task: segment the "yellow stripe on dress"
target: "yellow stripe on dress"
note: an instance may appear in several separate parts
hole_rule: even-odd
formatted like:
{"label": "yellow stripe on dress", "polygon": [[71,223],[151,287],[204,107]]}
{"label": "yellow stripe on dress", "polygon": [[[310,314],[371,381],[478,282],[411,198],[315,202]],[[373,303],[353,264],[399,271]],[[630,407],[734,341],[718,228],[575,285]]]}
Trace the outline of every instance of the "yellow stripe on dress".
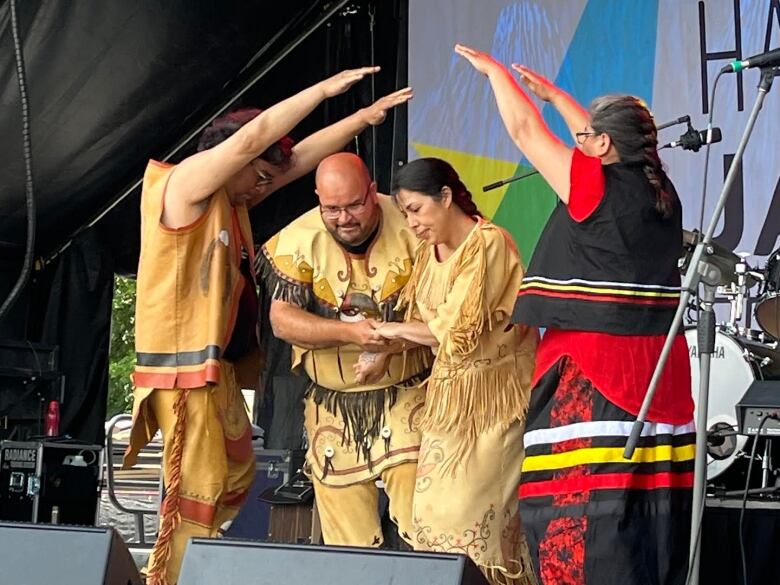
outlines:
{"label": "yellow stripe on dress", "polygon": [[585,448],[556,454],[529,456],[524,459],[522,467],[522,472],[542,471],[560,469],[580,465],[618,463],[634,464],[639,463],[653,463],[665,461],[679,462],[693,460],[695,456],[695,444],[674,447],[670,445],[663,445],[652,447],[637,448],[629,461],[623,457],[624,447]]}

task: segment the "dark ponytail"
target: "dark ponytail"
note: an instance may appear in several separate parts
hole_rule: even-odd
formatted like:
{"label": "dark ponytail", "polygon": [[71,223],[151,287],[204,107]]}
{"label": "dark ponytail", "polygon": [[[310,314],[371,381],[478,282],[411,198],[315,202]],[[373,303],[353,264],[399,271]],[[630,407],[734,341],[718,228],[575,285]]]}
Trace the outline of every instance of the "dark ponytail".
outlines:
{"label": "dark ponytail", "polygon": [[590,105],[591,125],[595,132],[606,133],[612,140],[621,162],[642,163],[645,176],[657,194],[655,208],[662,217],[667,218],[671,216],[673,211],[673,204],[668,185],[668,180],[657,152],[657,131],[652,115],[644,103],[634,96],[620,95],[610,95],[597,98]]}
{"label": "dark ponytail", "polygon": [[461,180],[453,167],[445,161],[437,158],[422,158],[410,162],[396,171],[391,188],[391,192],[394,197],[400,189],[416,192],[432,197],[437,200],[441,199],[441,191],[444,186],[449,187],[452,192],[453,202],[465,213],[470,216],[482,216],[473,199],[471,194]]}

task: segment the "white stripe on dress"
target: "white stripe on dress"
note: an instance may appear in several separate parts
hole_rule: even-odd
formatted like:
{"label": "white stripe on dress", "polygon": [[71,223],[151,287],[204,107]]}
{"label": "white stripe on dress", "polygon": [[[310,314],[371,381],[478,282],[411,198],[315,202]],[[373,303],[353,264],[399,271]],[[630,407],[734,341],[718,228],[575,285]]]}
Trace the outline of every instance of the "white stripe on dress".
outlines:
{"label": "white stripe on dress", "polygon": [[681,287],[673,287],[661,285],[654,285],[634,283],[603,281],[595,281],[580,279],[575,279],[561,280],[538,276],[530,276],[523,279],[523,283],[542,282],[551,284],[566,285],[575,284],[597,286],[625,287],[632,288],[655,290],[663,290],[673,292],[677,292],[681,291]]}
{"label": "white stripe on dress", "polygon": [[[635,422],[627,421],[591,421],[578,423],[557,427],[528,431],[524,436],[524,444],[526,448],[537,445],[550,444],[575,439],[612,436],[629,436]],[[684,425],[674,425],[666,423],[645,423],[640,436],[644,437],[662,435],[683,435],[695,432],[695,424],[693,420]]]}

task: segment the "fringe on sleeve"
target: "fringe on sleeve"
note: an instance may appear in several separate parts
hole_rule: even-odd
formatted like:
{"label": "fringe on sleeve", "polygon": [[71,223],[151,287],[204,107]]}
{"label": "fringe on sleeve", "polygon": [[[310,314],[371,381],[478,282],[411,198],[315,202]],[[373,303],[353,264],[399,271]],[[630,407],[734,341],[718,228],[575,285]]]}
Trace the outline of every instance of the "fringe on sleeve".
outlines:
{"label": "fringe on sleeve", "polygon": [[310,284],[292,280],[284,276],[275,269],[271,260],[262,251],[256,256],[255,267],[257,279],[264,294],[268,296],[273,300],[278,300],[292,304],[304,309],[311,308],[313,296]]}

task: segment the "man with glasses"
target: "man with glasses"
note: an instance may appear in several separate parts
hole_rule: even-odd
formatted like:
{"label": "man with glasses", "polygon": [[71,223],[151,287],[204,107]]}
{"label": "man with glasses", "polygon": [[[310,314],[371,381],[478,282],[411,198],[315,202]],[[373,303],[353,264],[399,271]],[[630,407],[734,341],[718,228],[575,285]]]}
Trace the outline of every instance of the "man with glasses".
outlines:
{"label": "man with glasses", "polygon": [[[323,160],[316,171],[316,187],[320,205],[300,217],[268,241],[262,248],[263,279],[273,296],[270,315],[275,335],[293,345],[293,369],[302,370],[311,382],[305,398],[305,425],[308,437],[307,466],[312,477],[325,544],[379,546],[384,542],[377,508],[378,496],[375,480],[382,478],[389,499],[390,515],[403,539],[411,544],[412,504],[420,439],[418,420],[424,401],[423,381],[430,366],[430,353],[422,347],[375,345],[370,335],[380,321],[401,321],[394,305],[409,278],[418,241],[389,197],[379,193],[363,161],[354,154],[338,153]],[[368,373],[357,375],[354,368],[361,359],[372,364]]]}

